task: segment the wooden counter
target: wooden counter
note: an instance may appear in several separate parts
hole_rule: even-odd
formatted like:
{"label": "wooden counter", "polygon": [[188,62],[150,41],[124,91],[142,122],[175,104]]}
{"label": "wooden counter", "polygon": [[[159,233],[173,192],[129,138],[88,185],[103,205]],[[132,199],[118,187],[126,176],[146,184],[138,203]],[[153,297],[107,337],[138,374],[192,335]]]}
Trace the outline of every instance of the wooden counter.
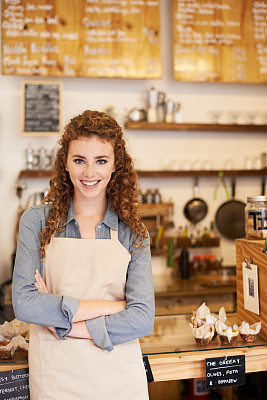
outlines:
{"label": "wooden counter", "polygon": [[26,362],[22,362],[20,363],[0,363],[0,372],[7,371],[15,370],[17,369],[28,368],[28,363]]}
{"label": "wooden counter", "polygon": [[[246,370],[247,373],[267,370],[267,342],[259,338],[254,344],[247,345],[239,339],[234,346],[221,346],[218,338],[214,339],[208,347],[196,345],[188,324],[189,320],[189,316],[176,315],[178,316],[166,316],[156,317],[152,335],[140,339],[141,348],[143,354],[148,356],[155,382],[195,378],[205,376],[205,360],[206,358],[245,354]],[[0,371],[5,371],[28,367],[28,363],[0,363]],[[228,316],[229,322],[234,323],[236,318],[235,314]]]}
{"label": "wooden counter", "polygon": [[[162,381],[199,378],[205,376],[205,358],[230,356],[235,355],[245,355],[246,373],[262,371],[267,371],[267,342],[259,338],[254,344],[248,345],[239,338],[234,346],[221,346],[218,338],[213,339],[210,345],[205,347],[196,345],[190,328],[188,324],[189,320],[188,316],[178,316],[156,317],[155,321],[154,330],[151,336],[140,339],[142,353],[148,356],[152,371],[155,381]],[[227,319],[233,324],[236,320],[236,316],[234,314]]]}
{"label": "wooden counter", "polygon": [[212,312],[218,312],[222,304],[227,312],[236,312],[236,282],[235,277],[226,276],[226,279],[218,279],[218,275],[216,275],[194,277],[187,279],[174,279],[169,275],[159,275],[153,277],[155,294],[156,312],[156,316],[165,315],[188,314],[199,307],[204,301],[208,305]]}

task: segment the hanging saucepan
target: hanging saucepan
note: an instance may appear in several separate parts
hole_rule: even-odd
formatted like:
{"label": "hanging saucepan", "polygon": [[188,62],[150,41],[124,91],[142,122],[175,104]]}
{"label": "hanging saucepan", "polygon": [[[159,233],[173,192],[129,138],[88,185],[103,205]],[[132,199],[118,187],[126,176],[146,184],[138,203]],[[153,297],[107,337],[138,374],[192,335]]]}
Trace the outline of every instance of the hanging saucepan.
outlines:
{"label": "hanging saucepan", "polygon": [[244,210],[246,205],[243,201],[235,200],[235,179],[233,176],[232,181],[232,199],[226,201],[220,206],[216,212],[215,219],[216,225],[218,230],[221,234],[227,238],[232,239],[242,238],[245,237],[245,215]]}
{"label": "hanging saucepan", "polygon": [[207,214],[208,210],[208,208],[207,204],[204,200],[199,197],[199,192],[198,179],[196,176],[195,180],[193,190],[194,188],[194,197],[187,202],[184,207],[184,214],[187,219],[194,224],[198,223],[199,222],[204,219]]}

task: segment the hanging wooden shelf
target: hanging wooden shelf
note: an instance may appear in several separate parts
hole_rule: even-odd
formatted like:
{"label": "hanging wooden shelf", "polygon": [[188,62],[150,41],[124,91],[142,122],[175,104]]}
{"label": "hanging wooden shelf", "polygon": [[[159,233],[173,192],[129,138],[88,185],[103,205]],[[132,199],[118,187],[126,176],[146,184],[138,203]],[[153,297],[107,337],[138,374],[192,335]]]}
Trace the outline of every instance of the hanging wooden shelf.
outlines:
{"label": "hanging wooden shelf", "polygon": [[263,169],[257,170],[181,170],[177,171],[169,170],[142,170],[137,171],[139,177],[158,178],[193,177],[199,176],[210,177],[217,177],[221,172],[225,176],[267,176],[267,168]]}
{"label": "hanging wooden shelf", "polygon": [[188,131],[223,131],[246,132],[262,132],[267,133],[267,125],[246,124],[222,124],[214,123],[216,124],[200,123],[166,123],[162,122],[150,123],[146,121],[141,121],[137,122],[131,121],[127,121],[125,124],[125,128],[131,130],[165,130]]}
{"label": "hanging wooden shelf", "polygon": [[[221,171],[225,176],[267,176],[267,168],[264,169],[256,170],[185,170],[174,171],[172,170],[138,170],[137,172],[139,177],[156,178],[168,178],[191,177],[201,176],[208,177],[217,177]],[[52,170],[22,170],[19,174],[19,178],[23,179],[28,178],[51,178],[52,174]]]}
{"label": "hanging wooden shelf", "polygon": [[39,178],[51,178],[52,174],[52,171],[50,170],[21,170],[19,174],[19,178]]}

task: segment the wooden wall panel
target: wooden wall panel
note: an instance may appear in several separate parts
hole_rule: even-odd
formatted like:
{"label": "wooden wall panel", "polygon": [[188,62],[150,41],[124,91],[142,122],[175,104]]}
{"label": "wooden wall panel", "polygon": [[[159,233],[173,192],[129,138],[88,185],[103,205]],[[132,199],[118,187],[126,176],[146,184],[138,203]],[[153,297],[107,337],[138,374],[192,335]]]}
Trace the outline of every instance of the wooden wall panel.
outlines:
{"label": "wooden wall panel", "polygon": [[41,0],[29,2],[28,0],[4,0],[2,4],[2,73],[10,75],[49,76],[117,77],[128,78],[161,78],[160,4],[160,0],[149,1],[121,0],[114,1],[102,0],[89,1],[85,0]]}
{"label": "wooden wall panel", "polygon": [[[264,246],[264,240],[256,240],[236,239],[236,271],[237,293],[237,313],[239,326],[244,320],[250,324],[261,321],[262,325],[260,336],[267,341],[267,293],[266,289],[267,285],[267,253],[263,253]],[[253,263],[258,266],[259,304],[259,308],[260,314],[258,315],[244,308],[243,276],[242,269],[242,262],[250,259],[251,256]]]}
{"label": "wooden wall panel", "polygon": [[206,81],[229,82],[260,83],[267,82],[267,0],[177,0],[173,0],[173,54],[174,74],[175,80],[186,81]]}

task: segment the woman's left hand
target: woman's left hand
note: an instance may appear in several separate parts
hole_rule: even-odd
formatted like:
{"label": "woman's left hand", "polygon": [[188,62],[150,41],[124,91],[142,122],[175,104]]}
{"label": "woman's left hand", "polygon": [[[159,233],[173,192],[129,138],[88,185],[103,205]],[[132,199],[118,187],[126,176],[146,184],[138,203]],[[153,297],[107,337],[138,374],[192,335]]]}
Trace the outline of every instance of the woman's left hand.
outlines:
{"label": "woman's left hand", "polygon": [[34,278],[35,276],[35,285],[38,289],[38,291],[45,293],[49,293],[49,292],[45,283],[41,275],[37,269],[35,269],[35,273]]}
{"label": "woman's left hand", "polygon": [[[49,293],[49,292],[45,283],[41,275],[37,269],[35,269],[35,286],[39,289],[37,290],[43,293]],[[47,326],[47,329],[52,332],[55,333],[55,328],[53,327]]]}

